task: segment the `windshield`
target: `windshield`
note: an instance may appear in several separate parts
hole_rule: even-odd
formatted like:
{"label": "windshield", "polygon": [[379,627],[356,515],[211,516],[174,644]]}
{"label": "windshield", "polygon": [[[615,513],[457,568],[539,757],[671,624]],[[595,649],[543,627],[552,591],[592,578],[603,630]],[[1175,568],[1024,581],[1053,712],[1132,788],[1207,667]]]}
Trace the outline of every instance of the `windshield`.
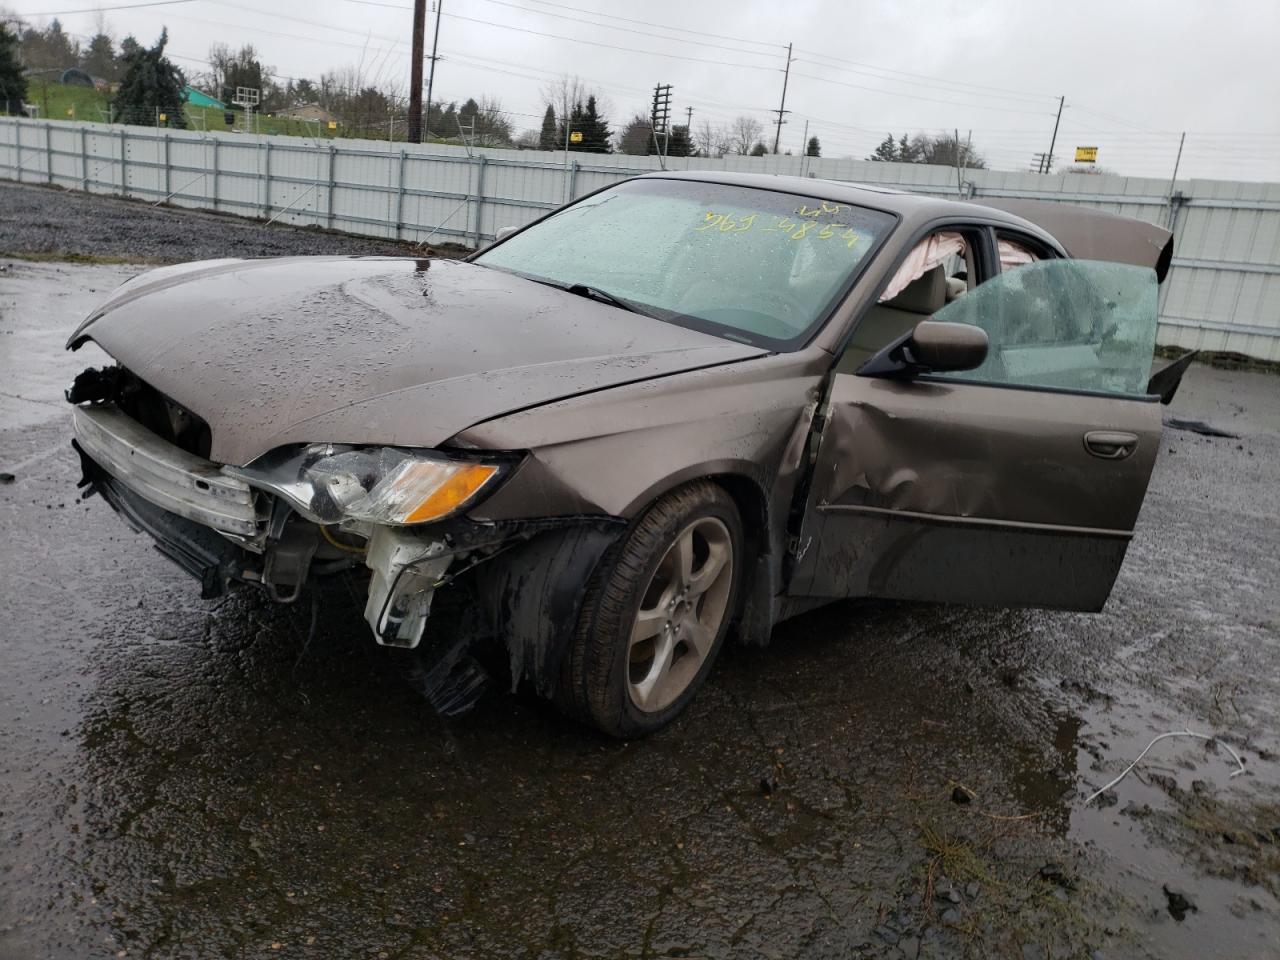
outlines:
{"label": "windshield", "polygon": [[799,346],[828,312],[849,281],[894,224],[893,215],[814,197],[697,181],[644,179],[623,183],[593,195],[479,255],[474,262],[564,286],[584,284],[631,303],[661,319],[754,344],[782,350]]}

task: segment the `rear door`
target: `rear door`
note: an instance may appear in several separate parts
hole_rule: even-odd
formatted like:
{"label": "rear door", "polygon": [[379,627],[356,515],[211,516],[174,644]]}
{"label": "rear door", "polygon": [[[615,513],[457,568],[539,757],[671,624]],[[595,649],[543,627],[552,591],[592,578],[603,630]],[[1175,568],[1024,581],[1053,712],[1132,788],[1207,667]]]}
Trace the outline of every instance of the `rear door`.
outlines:
{"label": "rear door", "polygon": [[820,597],[858,596],[1089,610],[1102,608],[1125,554],[1155,461],[1161,429],[1160,406],[1144,393],[1153,353],[1156,322],[1156,276],[1147,268],[1108,262],[1049,259],[1009,268],[965,292],[932,315],[934,320],[980,325],[991,342],[987,360],[977,370],[897,380],[860,375],[839,364],[830,389],[790,586],[792,595]]}

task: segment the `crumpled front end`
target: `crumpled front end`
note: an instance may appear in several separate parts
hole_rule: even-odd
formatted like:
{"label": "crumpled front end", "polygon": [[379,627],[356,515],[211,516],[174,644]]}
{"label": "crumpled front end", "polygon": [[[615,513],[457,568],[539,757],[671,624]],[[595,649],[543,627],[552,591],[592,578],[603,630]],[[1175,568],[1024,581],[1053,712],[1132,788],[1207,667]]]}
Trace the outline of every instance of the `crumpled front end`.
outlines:
{"label": "crumpled front end", "polygon": [[[476,522],[462,514],[480,488],[500,482],[519,465],[519,454],[473,455],[315,444],[285,449],[244,468],[219,464],[207,458],[208,430],[196,415],[177,406],[120,367],[84,372],[67,394],[74,404],[74,444],[82,459],[84,486],[99,494],[135,529],[150,535],[160,551],[201,582],[202,597],[217,597],[236,584],[256,585],[278,602],[293,602],[309,582],[343,572],[368,578],[364,616],[378,644],[413,649],[422,641],[437,592],[481,567],[485,575],[468,578],[477,592],[480,633],[505,639],[511,657],[513,683],[528,680],[545,690],[559,663],[547,650],[571,628],[588,574],[623,524],[611,518],[569,517]],[[547,548],[570,530],[572,549]],[[445,645],[453,657],[466,644],[451,642]],[[561,572],[571,569],[575,575],[563,587]]]}
{"label": "crumpled front end", "polygon": [[203,597],[218,597],[234,582],[263,587],[275,601],[293,602],[310,578],[366,566],[371,572],[365,616],[379,644],[413,648],[421,640],[434,591],[459,553],[446,535],[409,528],[316,523],[291,508],[280,495],[256,487],[233,471],[191,453],[155,435],[110,402],[75,407],[73,418],[76,448],[80,454],[84,473],[83,485],[100,494],[136,529],[152,535],[160,551],[201,581]]}

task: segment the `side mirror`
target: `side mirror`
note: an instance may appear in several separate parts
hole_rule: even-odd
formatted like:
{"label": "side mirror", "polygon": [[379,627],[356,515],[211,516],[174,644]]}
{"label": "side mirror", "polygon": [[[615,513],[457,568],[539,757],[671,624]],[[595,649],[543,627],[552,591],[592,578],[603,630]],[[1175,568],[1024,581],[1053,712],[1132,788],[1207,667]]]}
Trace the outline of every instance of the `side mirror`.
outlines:
{"label": "side mirror", "polygon": [[985,331],[978,327],[966,324],[925,320],[918,323],[912,331],[899,338],[872,356],[856,371],[858,375],[907,379],[926,373],[969,370],[980,366],[987,357],[989,342]]}
{"label": "side mirror", "polygon": [[501,241],[516,232],[519,228],[515,226],[505,226],[496,230],[495,235],[495,242]]}

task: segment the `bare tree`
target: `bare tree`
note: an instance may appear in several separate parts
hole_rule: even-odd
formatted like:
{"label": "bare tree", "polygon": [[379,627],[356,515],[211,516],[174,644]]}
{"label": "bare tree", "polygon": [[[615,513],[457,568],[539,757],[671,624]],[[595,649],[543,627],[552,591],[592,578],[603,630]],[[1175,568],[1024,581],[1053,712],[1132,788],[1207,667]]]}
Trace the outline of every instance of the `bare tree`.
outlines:
{"label": "bare tree", "polygon": [[577,75],[563,74],[557,79],[545,82],[540,89],[544,100],[554,108],[556,119],[562,123],[564,118],[570,116],[575,106],[584,104],[591,92]]}
{"label": "bare tree", "polygon": [[321,75],[319,87],[319,104],[341,123],[348,136],[365,136],[380,139],[387,136],[388,125],[393,120],[393,101],[371,83],[362,65],[342,67]]}
{"label": "bare tree", "polygon": [[236,59],[237,54],[227,43],[219,42],[210,46],[207,57],[209,68],[206,74],[200,76],[208,85],[208,92],[216,98],[224,97],[224,89],[227,83],[228,76]]}
{"label": "bare tree", "polygon": [[514,146],[518,149],[525,150],[536,150],[540,148],[540,131],[537,129],[525,129],[516,136],[513,142]]}
{"label": "bare tree", "polygon": [[498,99],[488,96],[482,96],[479,102],[469,98],[458,110],[458,123],[473,136],[472,142],[474,146],[485,147],[510,146],[512,138],[512,126]]}
{"label": "bare tree", "polygon": [[753,148],[761,139],[763,132],[763,127],[760,121],[753,117],[745,115],[740,115],[732,122],[729,132],[732,152],[744,156],[750,154]]}
{"label": "bare tree", "polygon": [[714,124],[710,120],[704,119],[698,126],[694,135],[694,142],[699,153],[706,157],[723,157],[730,149],[728,133],[723,128]]}
{"label": "bare tree", "polygon": [[952,134],[943,132],[936,134],[917,134],[910,140],[911,162],[982,169],[986,166],[985,157],[968,141],[960,141]]}

